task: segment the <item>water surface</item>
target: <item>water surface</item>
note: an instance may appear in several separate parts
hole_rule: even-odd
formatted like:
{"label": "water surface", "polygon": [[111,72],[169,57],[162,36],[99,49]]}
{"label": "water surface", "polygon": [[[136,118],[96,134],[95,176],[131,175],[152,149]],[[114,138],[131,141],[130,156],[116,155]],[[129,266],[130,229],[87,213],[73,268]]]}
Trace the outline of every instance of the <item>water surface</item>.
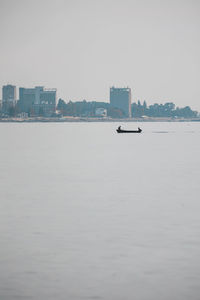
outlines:
{"label": "water surface", "polygon": [[[48,300],[79,300],[84,299],[133,300],[200,300],[200,264],[199,260],[200,244],[200,188],[199,184],[200,172],[200,123],[60,123],[32,123],[28,124],[0,123],[0,169],[1,173],[0,194],[0,299],[7,300],[19,299]],[[136,129],[139,125],[143,130],[142,134],[116,134],[115,129],[120,125],[127,129]]]}

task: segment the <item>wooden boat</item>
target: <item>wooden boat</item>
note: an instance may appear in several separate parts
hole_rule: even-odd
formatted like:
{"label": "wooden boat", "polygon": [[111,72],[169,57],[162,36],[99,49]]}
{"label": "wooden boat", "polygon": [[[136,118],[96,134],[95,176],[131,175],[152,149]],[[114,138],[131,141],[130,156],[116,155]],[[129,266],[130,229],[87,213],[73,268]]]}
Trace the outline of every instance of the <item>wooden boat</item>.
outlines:
{"label": "wooden boat", "polygon": [[141,133],[142,131],[143,130],[138,127],[138,130],[125,130],[121,129],[121,127],[120,125],[116,131],[119,133]]}

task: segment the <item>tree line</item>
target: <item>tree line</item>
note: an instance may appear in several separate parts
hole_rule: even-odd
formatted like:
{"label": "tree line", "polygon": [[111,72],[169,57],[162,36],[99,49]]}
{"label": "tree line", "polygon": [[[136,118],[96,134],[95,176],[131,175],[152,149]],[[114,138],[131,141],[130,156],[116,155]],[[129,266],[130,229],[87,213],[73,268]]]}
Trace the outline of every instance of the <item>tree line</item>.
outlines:
{"label": "tree line", "polygon": [[[137,103],[135,102],[131,104],[132,117],[145,117],[143,116],[152,117],[156,117],[187,118],[194,118],[198,116],[198,112],[193,110],[188,106],[182,108],[176,107],[173,102],[168,102],[164,104],[160,104],[156,103],[152,105],[147,105],[146,100],[142,104],[139,100]],[[95,102],[97,101],[88,102],[85,100],[79,102],[75,102],[69,101],[67,104],[63,99],[59,99],[57,107],[57,110],[59,110],[63,116],[91,117],[95,117],[95,112],[97,108],[103,108],[107,110],[107,116],[114,118],[125,118],[125,113],[118,108],[112,107],[109,103],[103,102]]]}

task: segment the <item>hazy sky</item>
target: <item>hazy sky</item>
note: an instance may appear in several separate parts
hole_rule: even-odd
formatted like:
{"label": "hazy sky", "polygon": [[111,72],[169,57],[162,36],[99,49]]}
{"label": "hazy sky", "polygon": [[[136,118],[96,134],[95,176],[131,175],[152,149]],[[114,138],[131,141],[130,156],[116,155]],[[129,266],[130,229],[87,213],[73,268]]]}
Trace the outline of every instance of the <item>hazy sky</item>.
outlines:
{"label": "hazy sky", "polygon": [[173,101],[177,106],[184,106],[189,105],[194,109],[200,110],[200,0],[77,0],[0,0],[0,86],[9,83],[19,86],[30,87],[37,85],[42,85],[52,88],[57,88],[58,96],[67,101],[89,100],[104,101],[109,101],[109,87],[113,85],[120,87],[128,86],[132,88],[133,100],[146,100],[148,104],[159,102]]}

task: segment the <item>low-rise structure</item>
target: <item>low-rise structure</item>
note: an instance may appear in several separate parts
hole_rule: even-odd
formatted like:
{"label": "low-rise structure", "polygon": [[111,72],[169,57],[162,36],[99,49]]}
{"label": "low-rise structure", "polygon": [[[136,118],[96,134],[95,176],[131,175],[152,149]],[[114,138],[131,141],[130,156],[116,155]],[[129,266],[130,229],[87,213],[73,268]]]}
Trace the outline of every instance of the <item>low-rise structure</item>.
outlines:
{"label": "low-rise structure", "polygon": [[97,108],[95,111],[95,116],[100,117],[106,117],[107,115],[107,110],[103,108]]}

